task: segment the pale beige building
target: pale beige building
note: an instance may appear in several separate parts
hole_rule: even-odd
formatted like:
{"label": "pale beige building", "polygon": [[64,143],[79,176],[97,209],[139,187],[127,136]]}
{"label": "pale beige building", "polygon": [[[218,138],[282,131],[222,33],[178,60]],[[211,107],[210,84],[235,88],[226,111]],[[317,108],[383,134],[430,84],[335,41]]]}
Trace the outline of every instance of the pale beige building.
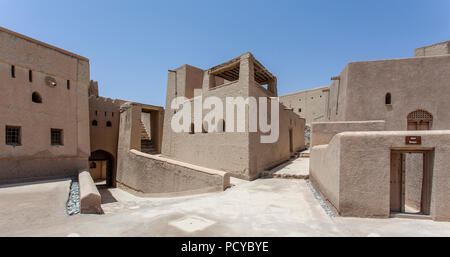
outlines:
{"label": "pale beige building", "polygon": [[[120,106],[128,102],[120,99],[112,99],[99,96],[98,82],[91,81],[89,89],[90,144],[91,148],[91,154],[89,160],[89,170],[93,179],[99,185],[116,186],[118,149],[120,121]],[[141,104],[137,104],[144,107],[139,120],[139,134],[135,135],[140,139],[142,153],[157,154],[161,153],[162,127],[164,112],[163,107]]]}
{"label": "pale beige building", "polygon": [[88,88],[90,79],[88,59],[6,29],[0,27],[0,98],[0,132],[0,183],[20,182],[37,179],[67,177],[76,175],[78,171],[87,168],[90,152],[89,131]]}
{"label": "pale beige building", "polygon": [[285,95],[280,96],[280,102],[289,108],[292,108],[295,113],[306,120],[306,125],[310,126],[314,122],[319,122],[324,121],[327,114],[327,110],[326,106],[328,102],[329,86],[322,86],[324,87],[315,88],[301,91]]}
{"label": "pale beige building", "polygon": [[119,100],[101,97],[99,95],[98,82],[91,81],[89,89],[89,100],[90,136],[91,154],[89,160],[89,171],[94,181],[108,185],[115,186],[115,179],[117,156],[117,149],[119,133],[120,106],[123,102]]}
{"label": "pale beige building", "polygon": [[450,95],[450,66],[449,41],[421,48],[415,50],[415,57],[409,58],[349,63],[331,85],[326,122],[313,123],[310,174],[312,182],[338,214],[345,216],[374,217],[409,216],[442,220],[450,220],[450,175],[448,154],[450,146],[450,115],[447,111],[450,107],[449,99]]}
{"label": "pale beige building", "polygon": [[[448,129],[450,122],[450,113],[446,112],[449,107],[449,102],[445,100],[450,94],[450,87],[448,87],[450,56],[444,46],[441,52],[433,51],[435,55],[419,56],[409,58],[386,60],[355,62],[349,63],[331,85],[327,121],[347,121],[386,120],[386,130],[408,130],[410,118],[414,119],[414,112],[418,111],[429,117],[426,122],[429,129]],[[447,46],[449,42],[445,42],[441,45]]]}
{"label": "pale beige building", "polygon": [[[280,120],[279,139],[276,143],[264,144],[260,142],[261,132],[248,132],[248,126],[246,132],[223,132],[205,133],[202,124],[196,124],[193,119],[191,132],[176,133],[172,131],[170,121],[175,113],[171,108],[172,101],[175,97],[184,96],[191,102],[195,101],[193,96],[205,99],[211,96],[218,97],[224,104],[227,97],[241,97],[245,99],[249,97],[277,97],[277,79],[260,63],[249,52],[220,65],[204,70],[189,65],[185,65],[173,71],[169,71],[167,93],[162,154],[170,158],[197,165],[228,172],[233,176],[251,180],[258,178],[263,171],[290,159],[291,155],[295,152],[305,148],[304,135],[305,120],[301,118],[289,109],[280,104],[279,113]],[[237,115],[234,115],[235,121],[224,120],[220,121],[223,127],[229,122],[236,126]],[[249,110],[246,106],[246,123],[248,125]],[[195,89],[199,90],[199,94],[195,96]]]}
{"label": "pale beige building", "polygon": [[179,195],[223,190],[229,186],[229,175],[225,172],[212,170],[160,157],[164,117],[164,108],[157,106],[128,102],[118,99],[111,99],[99,96],[98,83],[90,80],[88,59],[0,27],[0,93],[3,100],[0,104],[1,115],[0,120],[3,135],[0,139],[0,184],[59,178],[78,178],[80,183],[80,193],[82,213],[101,213],[101,197],[95,185],[118,186],[136,193]]}

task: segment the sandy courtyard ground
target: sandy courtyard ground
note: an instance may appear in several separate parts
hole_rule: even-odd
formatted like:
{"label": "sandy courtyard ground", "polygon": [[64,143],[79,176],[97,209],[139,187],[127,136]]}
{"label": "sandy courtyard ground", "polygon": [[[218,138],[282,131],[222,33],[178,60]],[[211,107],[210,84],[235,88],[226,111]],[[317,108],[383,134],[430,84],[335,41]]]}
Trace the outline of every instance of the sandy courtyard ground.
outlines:
{"label": "sandy courtyard ground", "polygon": [[5,187],[0,187],[0,236],[179,236],[317,236],[450,236],[450,223],[434,222],[429,220],[387,219],[332,218],[322,209],[304,180],[286,179],[261,179],[251,182],[232,179],[233,187],[223,192],[177,198],[139,198],[119,189],[102,189],[104,215],[77,215],[70,217],[65,214],[65,207],[70,184],[69,180]]}

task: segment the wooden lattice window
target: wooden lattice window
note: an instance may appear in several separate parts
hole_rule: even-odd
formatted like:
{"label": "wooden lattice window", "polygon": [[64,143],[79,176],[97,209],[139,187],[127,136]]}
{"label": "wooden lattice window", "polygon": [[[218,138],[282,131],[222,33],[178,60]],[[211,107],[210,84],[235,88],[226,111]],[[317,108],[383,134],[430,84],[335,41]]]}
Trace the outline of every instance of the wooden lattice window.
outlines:
{"label": "wooden lattice window", "polygon": [[424,110],[417,110],[415,111],[410,113],[407,118],[408,120],[408,130],[430,130],[432,126],[433,118],[432,114]]}
{"label": "wooden lattice window", "polygon": [[6,126],[5,137],[6,135],[5,141],[6,139],[5,143],[8,145],[18,146],[21,145],[21,129],[20,127],[12,126]]}

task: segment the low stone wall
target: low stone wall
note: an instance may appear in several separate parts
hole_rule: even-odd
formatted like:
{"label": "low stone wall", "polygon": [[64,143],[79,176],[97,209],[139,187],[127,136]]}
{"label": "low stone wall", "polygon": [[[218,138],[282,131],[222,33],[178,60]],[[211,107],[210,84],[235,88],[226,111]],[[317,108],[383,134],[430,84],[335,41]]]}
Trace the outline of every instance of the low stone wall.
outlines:
{"label": "low stone wall", "polygon": [[339,209],[339,174],[339,166],[340,162],[339,153],[339,142],[328,145],[322,145],[316,146],[311,149],[310,162],[310,179],[312,184],[321,195],[324,200],[336,211]]}
{"label": "low stone wall", "polygon": [[24,158],[0,159],[0,185],[5,184],[24,183],[45,180],[49,180],[65,178],[76,178],[79,170],[84,170],[88,168],[88,157],[84,158],[71,157],[63,158],[58,158]]}
{"label": "low stone wall", "polygon": [[140,136],[141,106],[133,103],[127,103],[121,106],[121,114],[119,140],[118,149],[117,182],[118,186],[140,195],[156,197],[161,196],[174,196],[185,195],[217,191],[222,191],[229,186],[230,178],[228,173],[222,171],[210,169],[159,156],[147,154],[140,152],[141,147]]}
{"label": "low stone wall", "polygon": [[312,123],[311,134],[311,147],[328,144],[335,135],[342,132],[353,131],[385,131],[385,121],[347,121],[345,122],[326,122]]}
{"label": "low stone wall", "polygon": [[83,214],[102,214],[103,212],[101,206],[101,196],[89,172],[87,171],[81,171],[78,175],[79,185],[80,189],[79,190],[80,194],[81,212]]}
{"label": "low stone wall", "polygon": [[224,190],[230,186],[230,177],[228,173],[220,171],[189,164],[164,157],[146,154],[135,150],[131,150],[125,155],[121,156],[117,181],[120,187],[127,189],[138,195],[157,197],[178,196],[211,192]]}

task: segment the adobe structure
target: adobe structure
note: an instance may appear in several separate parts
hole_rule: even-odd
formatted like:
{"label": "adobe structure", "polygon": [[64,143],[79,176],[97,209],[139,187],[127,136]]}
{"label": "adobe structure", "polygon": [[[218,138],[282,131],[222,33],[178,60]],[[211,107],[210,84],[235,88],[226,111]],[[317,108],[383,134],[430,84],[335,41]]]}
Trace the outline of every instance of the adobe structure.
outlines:
{"label": "adobe structure", "polygon": [[[414,58],[349,63],[330,86],[283,96],[276,114],[268,104],[266,118],[261,111],[261,102],[256,102],[256,116],[246,98],[262,98],[265,102],[277,97],[277,79],[249,52],[220,65],[204,70],[188,65],[169,71],[166,100],[166,108],[99,96],[98,83],[90,80],[88,59],[0,27],[0,115],[0,125],[4,134],[0,139],[0,184],[15,183],[46,179],[79,177],[81,206],[85,212],[101,212],[101,198],[95,183],[118,187],[142,196],[176,196],[226,190],[230,185],[230,176],[251,180],[259,178],[265,171],[290,159],[296,152],[305,148],[304,131],[307,123],[312,125],[310,172],[311,182],[335,212],[343,216],[372,217],[410,216],[440,220],[450,220],[450,158],[450,120],[448,96],[450,92],[450,41],[416,49]],[[180,109],[172,108],[173,100],[179,97],[190,107],[198,102],[204,107],[206,99],[213,97],[225,103],[228,97],[234,99],[231,109],[225,108],[224,119],[214,121],[218,128],[212,132],[202,120],[207,115],[204,111],[198,120],[193,114],[188,122],[190,131],[174,132],[171,122]],[[268,134],[248,129],[254,117],[270,122],[275,113],[279,118],[279,139],[271,143],[262,143],[260,139]],[[244,109],[244,131],[235,132],[240,120],[239,107]],[[229,110],[235,113],[230,120],[225,113]]]}
{"label": "adobe structure", "polygon": [[0,124],[2,135],[0,139],[0,183],[9,183],[29,181],[37,179],[58,178],[76,176],[79,170],[87,169],[90,153],[88,99],[88,88],[90,79],[88,59],[0,27],[0,96],[2,100],[0,104]]}
{"label": "adobe structure", "polygon": [[[253,180],[259,177],[263,171],[289,160],[294,152],[304,149],[304,132],[305,120],[301,118],[290,109],[280,104],[279,112],[280,124],[279,141],[269,144],[260,143],[261,132],[249,132],[248,126],[249,120],[249,107],[247,103],[245,120],[246,128],[245,132],[230,132],[226,124],[234,124],[230,131],[236,131],[238,115],[234,115],[234,120],[225,120],[216,121],[221,129],[212,133],[206,132],[207,128],[201,122],[196,122],[192,116],[190,132],[177,133],[172,130],[170,121],[175,114],[174,110],[165,112],[162,154],[170,158],[197,165],[228,172],[233,176],[249,180]],[[172,101],[177,97],[185,97],[192,106],[196,97],[201,97],[203,100],[211,96],[219,98],[224,104],[227,97],[242,97],[246,99],[250,97],[277,97],[277,79],[261,63],[257,61],[251,53],[247,53],[207,70],[203,70],[189,65],[185,65],[173,71],[169,71],[166,102],[166,110],[170,110]],[[269,111],[267,116],[271,117],[272,113]],[[236,111],[236,104],[232,110]],[[203,117],[207,114],[203,112]]]}
{"label": "adobe structure", "polygon": [[[57,178],[80,177],[80,187],[94,197],[85,201],[99,203],[99,196],[94,183],[120,187],[143,195],[181,195],[222,190],[229,187],[229,174],[248,179],[257,179],[264,170],[289,159],[293,153],[304,148],[303,133],[305,121],[283,105],[279,107],[280,123],[280,140],[271,144],[263,144],[259,141],[263,133],[250,131],[235,133],[223,130],[212,133],[197,133],[197,128],[191,133],[174,133],[168,125],[173,112],[165,112],[162,107],[111,99],[99,96],[98,83],[90,80],[88,59],[8,30],[0,28],[0,40],[2,47],[0,51],[1,93],[4,100],[1,104],[1,119],[5,137],[1,137],[0,180],[1,184]],[[200,89],[202,96],[215,96],[222,99],[228,96],[271,98],[277,96],[276,78],[248,53],[206,71],[186,65],[169,74],[167,106],[176,95],[182,95],[192,100],[194,96],[194,89]],[[272,116],[270,110],[267,119],[269,123]],[[93,206],[92,210],[98,211],[100,206]],[[225,129],[225,120],[221,120],[222,125]],[[165,135],[163,140],[163,123]]]}
{"label": "adobe structure", "polygon": [[293,108],[294,112],[306,120],[306,125],[310,127],[313,122],[319,122],[324,121],[327,116],[327,107],[329,90],[329,86],[323,86],[325,87],[320,87],[301,91],[285,95],[280,96],[280,102],[289,108]]}
{"label": "adobe structure", "polygon": [[436,220],[450,220],[450,175],[449,142],[450,130],[449,96],[450,64],[449,41],[417,49],[413,58],[358,62],[349,63],[338,77],[334,77],[330,89],[326,122],[312,123],[312,141],[310,171],[311,180],[338,214],[345,216],[372,217],[387,217],[399,215],[430,217]]}
{"label": "adobe structure", "polygon": [[[89,158],[89,170],[93,179],[99,184],[103,184],[109,186],[116,186],[117,166],[117,155],[119,139],[120,117],[120,106],[128,102],[127,101],[118,99],[112,99],[99,96],[98,82],[91,81],[89,88],[90,139],[91,154]],[[147,112],[143,112],[140,121],[140,133],[137,137],[142,145],[141,151],[151,154],[159,154],[161,151],[162,129],[164,111],[163,107],[142,104],[138,104],[146,107]]]}

